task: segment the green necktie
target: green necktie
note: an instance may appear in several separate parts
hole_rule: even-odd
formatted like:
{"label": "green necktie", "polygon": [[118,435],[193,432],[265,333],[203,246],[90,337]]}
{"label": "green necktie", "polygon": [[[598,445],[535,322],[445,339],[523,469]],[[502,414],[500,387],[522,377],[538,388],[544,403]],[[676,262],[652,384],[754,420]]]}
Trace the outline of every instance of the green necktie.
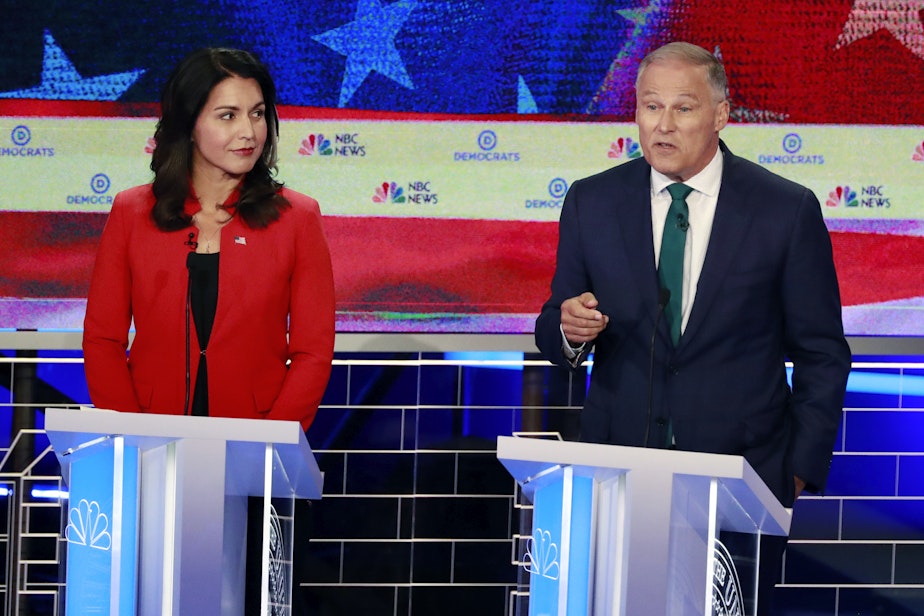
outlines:
{"label": "green necktie", "polygon": [[682,318],[683,263],[687,229],[689,228],[686,198],[693,189],[683,183],[675,183],[666,187],[672,199],[665,223],[660,251],[658,272],[660,284],[670,292],[670,299],[665,311],[665,316],[670,327],[672,342],[676,345],[680,339]]}

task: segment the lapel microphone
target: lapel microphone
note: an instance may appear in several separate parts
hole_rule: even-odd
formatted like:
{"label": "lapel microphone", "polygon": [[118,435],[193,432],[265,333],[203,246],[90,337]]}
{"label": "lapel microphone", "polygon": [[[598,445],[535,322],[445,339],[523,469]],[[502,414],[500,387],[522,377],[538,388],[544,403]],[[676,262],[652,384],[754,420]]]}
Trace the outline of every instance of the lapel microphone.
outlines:
{"label": "lapel microphone", "polygon": [[655,351],[655,345],[658,327],[664,311],[670,300],[671,294],[670,290],[666,288],[659,289],[658,304],[658,309],[651,338],[650,347],[650,360],[648,380],[648,399],[645,429],[644,446],[648,448],[653,399],[653,375]]}

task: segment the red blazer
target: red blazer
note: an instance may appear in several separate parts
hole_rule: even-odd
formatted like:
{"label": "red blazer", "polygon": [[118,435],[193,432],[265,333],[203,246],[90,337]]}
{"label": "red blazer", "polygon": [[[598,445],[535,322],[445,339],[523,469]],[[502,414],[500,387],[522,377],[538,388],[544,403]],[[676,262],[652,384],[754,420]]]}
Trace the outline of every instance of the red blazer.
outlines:
{"label": "red blazer", "polygon": [[[306,429],[313,419],[329,379],[334,343],[334,289],[331,261],[316,200],[286,188],[281,190],[293,207],[283,210],[281,218],[264,229],[249,229],[237,215],[222,230],[216,315],[208,347],[210,412],[215,416],[298,420]],[[192,227],[171,233],[158,230],[149,214],[155,201],[149,184],[118,193],[102,235],[91,280],[84,326],[83,347],[90,398],[96,407],[123,411],[182,414],[187,396],[191,400],[200,357],[195,327],[186,308],[188,274],[186,264]],[[136,334],[126,360],[129,329],[133,318]],[[191,198],[185,206],[190,213],[199,209],[198,203]],[[189,378],[185,375],[189,348]]]}

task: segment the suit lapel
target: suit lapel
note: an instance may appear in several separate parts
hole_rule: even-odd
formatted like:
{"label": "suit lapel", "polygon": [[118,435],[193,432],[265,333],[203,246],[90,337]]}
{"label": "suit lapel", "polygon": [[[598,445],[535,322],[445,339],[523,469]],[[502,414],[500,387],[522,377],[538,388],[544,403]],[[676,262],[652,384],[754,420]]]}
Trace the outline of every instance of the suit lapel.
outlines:
{"label": "suit lapel", "polygon": [[715,215],[704,264],[699,279],[696,294],[688,323],[680,342],[681,348],[689,344],[706,320],[712,304],[718,293],[749,226],[751,219],[742,194],[736,157],[721,143],[724,155],[723,174]]}
{"label": "suit lapel", "polygon": [[219,286],[218,299],[212,332],[210,340],[214,340],[222,334],[226,323],[232,322],[228,313],[241,305],[240,293],[246,288],[246,283],[242,280],[243,272],[253,271],[254,265],[243,260],[247,257],[253,258],[253,254],[244,252],[235,247],[234,237],[243,234],[246,230],[239,216],[235,216],[222,230],[221,237],[221,250],[219,258]]}
{"label": "suit lapel", "polygon": [[[646,163],[639,163],[635,168],[625,184],[619,187],[621,194],[617,193],[618,204],[614,206],[621,209],[619,216],[605,217],[610,220],[618,221],[621,244],[625,248],[627,261],[642,297],[646,314],[651,314],[653,319],[657,313],[659,290],[652,237],[652,222],[650,188],[650,166]],[[661,333],[669,342],[669,332],[662,322]]]}

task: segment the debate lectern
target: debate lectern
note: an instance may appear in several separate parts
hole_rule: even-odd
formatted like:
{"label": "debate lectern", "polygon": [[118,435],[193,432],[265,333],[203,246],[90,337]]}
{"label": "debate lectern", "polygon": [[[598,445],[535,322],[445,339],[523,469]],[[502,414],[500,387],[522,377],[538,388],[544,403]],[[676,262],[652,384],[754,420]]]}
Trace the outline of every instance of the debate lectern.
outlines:
{"label": "debate lectern", "polygon": [[[69,489],[65,605],[65,615],[203,615],[244,616],[246,549],[259,550],[261,565],[260,594],[261,616],[291,613],[294,499],[320,499],[323,478],[298,422],[125,413],[92,409],[71,410],[50,408],[45,410],[45,428]],[[248,497],[262,496],[262,546],[246,546]]]}
{"label": "debate lectern", "polygon": [[497,457],[519,484],[522,494],[533,504],[531,536],[526,537],[520,565],[529,573],[528,616],[669,616],[755,614],[760,535],[788,535],[791,516],[743,457],[516,437],[498,437]]}

